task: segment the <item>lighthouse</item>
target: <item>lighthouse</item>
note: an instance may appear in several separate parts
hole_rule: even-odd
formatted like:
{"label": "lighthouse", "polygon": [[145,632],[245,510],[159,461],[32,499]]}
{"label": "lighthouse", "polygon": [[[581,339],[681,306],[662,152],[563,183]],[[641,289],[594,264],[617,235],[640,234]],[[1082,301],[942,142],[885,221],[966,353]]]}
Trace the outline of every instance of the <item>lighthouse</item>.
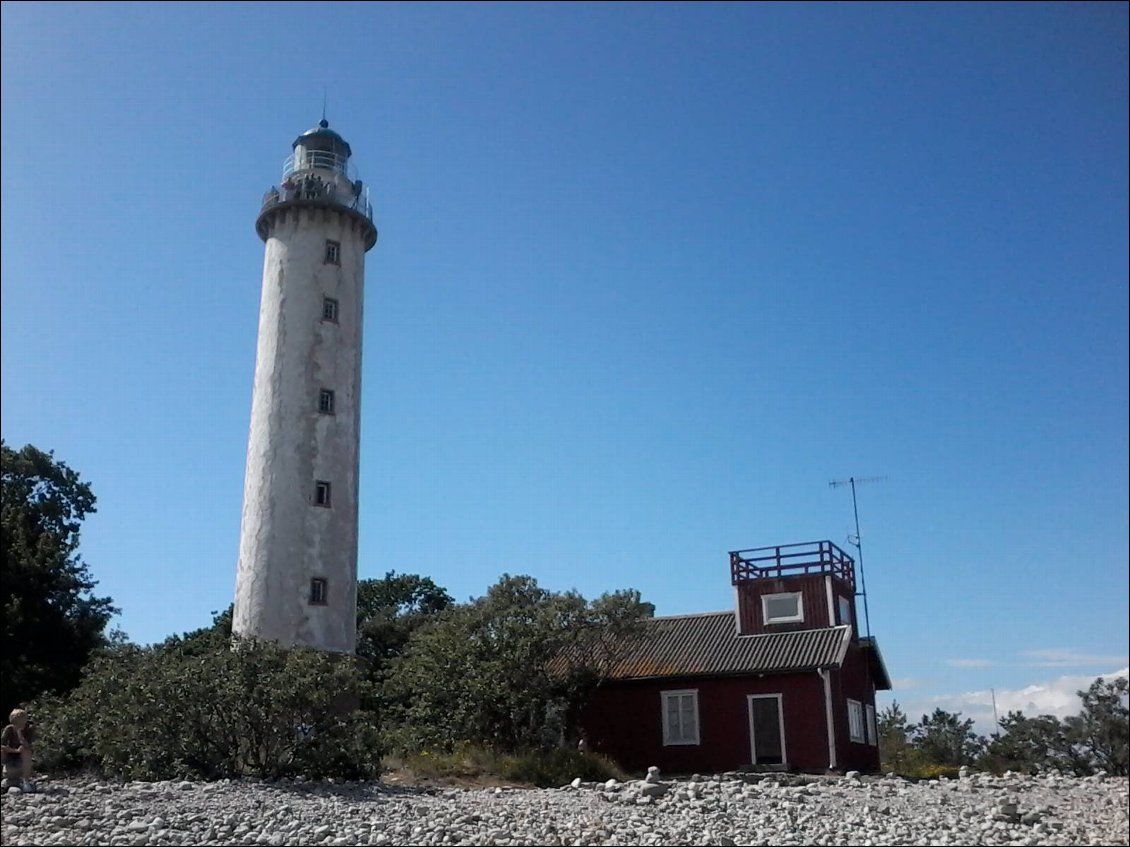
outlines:
{"label": "lighthouse", "polygon": [[378,241],[366,187],[352,170],[350,145],[324,120],[292,142],[292,153],[284,162],[281,183],[265,194],[255,227],[265,247],[233,622],[234,635],[341,653],[354,653],[356,642],[356,599],[363,287],[365,255]]}

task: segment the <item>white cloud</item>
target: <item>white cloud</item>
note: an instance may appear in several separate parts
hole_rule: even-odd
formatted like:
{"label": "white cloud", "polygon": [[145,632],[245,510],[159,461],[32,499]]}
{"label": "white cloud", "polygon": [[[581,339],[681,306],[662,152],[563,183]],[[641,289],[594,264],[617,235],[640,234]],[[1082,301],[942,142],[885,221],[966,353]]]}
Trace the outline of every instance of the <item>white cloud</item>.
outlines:
{"label": "white cloud", "polygon": [[976,733],[990,735],[995,729],[993,704],[995,695],[996,713],[1001,719],[1011,711],[1018,711],[1029,717],[1047,714],[1062,718],[1079,713],[1081,702],[1076,692],[1087,689],[1099,675],[1108,680],[1120,677],[1130,677],[1130,668],[1125,667],[1113,672],[1094,675],[1066,675],[1047,681],[1034,683],[1019,689],[986,689],[908,700],[900,705],[910,721],[915,722],[939,708],[974,720]]}
{"label": "white cloud", "polygon": [[912,678],[897,678],[891,680],[893,690],[902,691],[919,687],[920,685],[919,680]]}
{"label": "white cloud", "polygon": [[981,668],[992,667],[997,663],[992,660],[977,658],[958,658],[954,659],[948,659],[944,660],[946,665],[959,668]]}
{"label": "white cloud", "polygon": [[1033,660],[1027,664],[1032,666],[1053,667],[1114,666],[1126,662],[1127,656],[1117,656],[1085,654],[1063,649],[1045,649],[1039,650],[1022,651],[1021,655]]}

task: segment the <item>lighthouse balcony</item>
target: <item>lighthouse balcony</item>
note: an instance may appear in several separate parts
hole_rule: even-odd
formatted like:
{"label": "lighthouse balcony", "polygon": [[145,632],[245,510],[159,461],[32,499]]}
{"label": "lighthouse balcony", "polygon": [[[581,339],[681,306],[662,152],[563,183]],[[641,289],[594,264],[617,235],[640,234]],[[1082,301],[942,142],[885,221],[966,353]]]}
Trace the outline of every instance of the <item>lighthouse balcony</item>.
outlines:
{"label": "lighthouse balcony", "polygon": [[274,187],[264,195],[261,213],[280,203],[302,200],[328,203],[345,207],[359,213],[372,221],[372,208],[368,196],[368,189],[357,176],[356,172],[348,160],[348,155],[328,150],[308,149],[300,146],[295,153],[284,160],[280,187]]}
{"label": "lighthouse balcony", "polygon": [[372,223],[373,217],[372,206],[368,198],[368,188],[361,188],[358,184],[344,185],[332,180],[325,180],[315,174],[308,173],[304,176],[294,175],[284,180],[280,187],[273,187],[264,194],[260,211],[260,216],[273,207],[283,203],[302,201],[338,206],[357,212]]}

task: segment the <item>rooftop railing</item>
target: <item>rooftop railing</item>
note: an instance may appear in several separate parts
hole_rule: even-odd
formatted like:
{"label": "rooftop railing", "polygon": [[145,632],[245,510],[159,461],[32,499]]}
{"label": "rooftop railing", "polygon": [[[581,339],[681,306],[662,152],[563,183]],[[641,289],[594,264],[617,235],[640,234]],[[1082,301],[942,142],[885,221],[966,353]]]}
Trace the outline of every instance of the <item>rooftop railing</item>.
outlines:
{"label": "rooftop railing", "polygon": [[830,574],[844,580],[854,591],[854,560],[840,548],[828,540],[749,549],[729,552],[733,585],[748,580],[810,574]]}

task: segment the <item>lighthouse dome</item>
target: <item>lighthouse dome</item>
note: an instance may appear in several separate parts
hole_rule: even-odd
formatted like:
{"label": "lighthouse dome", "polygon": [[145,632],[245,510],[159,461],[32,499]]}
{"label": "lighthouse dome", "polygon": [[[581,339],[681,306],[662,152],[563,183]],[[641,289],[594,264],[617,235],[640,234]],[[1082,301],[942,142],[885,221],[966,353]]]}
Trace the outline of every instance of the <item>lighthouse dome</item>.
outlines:
{"label": "lighthouse dome", "polygon": [[329,128],[328,120],[322,119],[317,126],[310,129],[301,134],[292,144],[293,150],[302,147],[308,151],[331,152],[345,160],[351,156],[351,146],[336,132]]}

